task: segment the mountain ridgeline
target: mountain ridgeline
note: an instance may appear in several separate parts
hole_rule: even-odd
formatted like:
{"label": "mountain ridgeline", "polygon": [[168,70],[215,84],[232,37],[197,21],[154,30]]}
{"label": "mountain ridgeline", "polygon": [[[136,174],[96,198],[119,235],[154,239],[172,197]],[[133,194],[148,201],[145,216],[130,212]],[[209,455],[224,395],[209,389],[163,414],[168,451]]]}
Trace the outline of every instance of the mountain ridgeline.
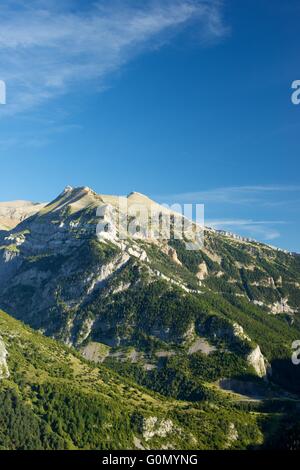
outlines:
{"label": "mountain ridgeline", "polygon": [[[193,251],[187,250],[185,241],[176,236],[173,229],[170,238],[139,234],[120,240],[115,217],[134,223],[136,218],[122,212],[122,207],[142,205],[160,215],[167,214],[172,222],[177,215],[137,192],[121,198],[96,194],[92,189],[67,187],[54,201],[45,205],[11,229],[0,231],[0,308],[16,319],[32,327],[37,333],[27,329],[4,314],[0,326],[2,341],[2,376],[0,386],[9,391],[5,403],[9,410],[11,403],[18,403],[20,416],[25,413],[46,440],[37,442],[40,447],[86,448],[134,448],[152,446],[174,448],[239,448],[277,445],[281,430],[290,415],[290,432],[280,444],[292,448],[297,447],[300,391],[300,367],[292,363],[292,343],[300,338],[300,256],[208,228],[204,229],[204,245]],[[65,426],[70,417],[61,403],[65,400],[72,405],[73,385],[82,396],[82,420],[87,412],[84,407],[91,406],[91,425],[94,418],[102,429],[111,421],[116,432],[109,442],[104,439],[71,435]],[[110,400],[113,393],[119,393],[120,408],[118,417],[110,415]],[[15,353],[31,364],[24,378],[13,358]],[[30,354],[22,345],[24,336],[32,338],[36,346]],[[112,388],[96,385],[98,374],[107,376]],[[135,399],[143,403],[146,413],[138,415],[133,412]],[[63,355],[62,368],[50,366],[57,354]],[[94,378],[91,388],[83,378],[85,368]],[[11,336],[3,332],[3,324],[12,321]],[[101,417],[93,404],[93,395],[98,397]],[[51,402],[49,414],[41,412],[47,400]],[[68,383],[69,397],[62,398],[64,391],[64,380]],[[71,381],[78,372],[82,388]],[[190,416],[193,420],[193,431],[187,436]],[[61,345],[43,337],[41,333],[60,341]],[[85,392],[92,398],[89,406],[84,400]],[[99,223],[106,228],[98,237]],[[9,448],[12,444],[2,440],[0,444]],[[127,389],[131,399],[126,406]],[[27,399],[33,404],[24,408]],[[15,327],[19,332],[15,342]]]}

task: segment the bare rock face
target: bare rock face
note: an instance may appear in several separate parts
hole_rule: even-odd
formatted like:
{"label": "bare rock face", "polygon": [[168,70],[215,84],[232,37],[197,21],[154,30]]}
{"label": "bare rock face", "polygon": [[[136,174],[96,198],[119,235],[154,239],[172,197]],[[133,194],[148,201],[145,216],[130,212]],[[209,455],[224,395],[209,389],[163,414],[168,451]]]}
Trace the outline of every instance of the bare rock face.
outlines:
{"label": "bare rock face", "polygon": [[[259,377],[266,377],[269,371],[267,373],[267,368],[268,364],[263,355],[258,344],[247,356],[247,361],[249,365],[253,367]],[[236,338],[238,338],[250,346],[252,342],[251,338],[245,333],[241,325],[235,322],[233,325],[233,333]]]}
{"label": "bare rock face", "polygon": [[8,354],[6,348],[5,344],[1,337],[0,338],[0,380],[7,378],[9,378],[10,375],[6,359]]}
{"label": "bare rock face", "polygon": [[174,431],[174,426],[173,422],[169,419],[164,419],[160,420],[155,416],[144,419],[143,426],[143,436],[146,442],[148,441],[156,436],[161,437],[165,437]]}
{"label": "bare rock face", "polygon": [[257,345],[257,347],[251,351],[251,352],[247,357],[247,362],[254,368],[256,372],[259,377],[264,377],[267,375],[267,371],[264,357],[262,353],[261,352],[259,345]]}
{"label": "bare rock face", "polygon": [[176,250],[174,248],[170,247],[168,251],[168,254],[172,260],[176,263],[180,265],[182,265],[182,264],[178,258]]}
{"label": "bare rock face", "polygon": [[203,261],[203,262],[199,264],[197,276],[198,279],[201,280],[205,279],[205,278],[208,274],[208,270],[205,261]]}
{"label": "bare rock face", "polygon": [[228,448],[230,448],[234,442],[238,440],[239,436],[234,423],[230,423],[229,426],[227,438],[227,441],[225,445],[225,449]]}
{"label": "bare rock face", "polygon": [[241,339],[242,341],[251,342],[251,338],[245,333],[243,327],[237,323],[235,321],[233,324],[233,335],[236,337]]}
{"label": "bare rock face", "polygon": [[276,302],[269,306],[269,307],[271,311],[274,315],[282,313],[295,313],[295,310],[290,307],[288,303],[289,298],[282,298],[281,301]]}

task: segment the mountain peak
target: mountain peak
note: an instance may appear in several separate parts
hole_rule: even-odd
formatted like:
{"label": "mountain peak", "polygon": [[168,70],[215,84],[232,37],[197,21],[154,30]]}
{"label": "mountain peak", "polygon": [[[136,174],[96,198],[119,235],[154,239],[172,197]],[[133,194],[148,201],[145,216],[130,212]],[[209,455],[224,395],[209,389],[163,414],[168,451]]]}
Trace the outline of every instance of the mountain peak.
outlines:
{"label": "mountain peak", "polygon": [[141,197],[146,197],[144,198],[148,197],[142,193],[134,191],[133,191],[129,193],[127,197],[128,198],[136,196]]}
{"label": "mountain peak", "polygon": [[64,195],[72,192],[75,189],[72,186],[68,185],[64,188],[64,189],[60,194],[60,195]]}
{"label": "mountain peak", "polygon": [[70,185],[67,185],[64,189],[60,194],[60,195],[64,195],[74,193],[81,193],[79,192],[86,193],[91,193],[96,194],[96,192],[87,186],[80,186],[74,187]]}

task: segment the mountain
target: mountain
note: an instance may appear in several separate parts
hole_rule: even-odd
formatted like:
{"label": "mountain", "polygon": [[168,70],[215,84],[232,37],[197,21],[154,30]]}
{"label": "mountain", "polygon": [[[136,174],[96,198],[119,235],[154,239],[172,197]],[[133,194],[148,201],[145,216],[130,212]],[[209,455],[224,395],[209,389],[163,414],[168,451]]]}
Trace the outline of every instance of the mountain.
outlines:
{"label": "mountain", "polygon": [[[213,402],[220,393],[222,406],[228,401],[228,391],[237,403],[260,402],[284,409],[298,403],[300,392],[300,370],[291,361],[292,343],[300,338],[300,256],[260,243],[206,227],[204,231],[204,246],[196,239],[196,250],[187,250],[187,240],[179,237],[183,219],[179,214],[152,201],[144,195],[134,192],[126,197],[99,195],[87,187],[75,188],[67,187],[57,198],[10,230],[0,233],[0,308],[44,334],[75,348],[85,358],[116,373],[124,380],[129,380],[170,399],[195,403]],[[145,211],[148,222],[150,209],[154,216],[146,231],[140,222],[141,212]],[[196,224],[184,220],[192,234],[197,228]],[[124,227],[132,230],[124,238]],[[171,228],[168,238],[167,219]]]}
{"label": "mountain", "polygon": [[0,230],[9,230],[13,228],[17,225],[23,220],[32,215],[36,213],[43,208],[45,204],[35,203],[28,201],[11,201],[9,202],[0,202]]}

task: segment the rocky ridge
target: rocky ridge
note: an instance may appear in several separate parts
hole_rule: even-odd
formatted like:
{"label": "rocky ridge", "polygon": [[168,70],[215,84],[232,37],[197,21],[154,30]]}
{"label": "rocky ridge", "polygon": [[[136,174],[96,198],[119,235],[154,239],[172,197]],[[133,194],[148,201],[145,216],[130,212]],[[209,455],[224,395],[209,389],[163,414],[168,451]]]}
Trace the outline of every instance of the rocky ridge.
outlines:
{"label": "rocky ridge", "polygon": [[[178,215],[141,194],[133,192],[126,197],[100,195],[86,187],[75,188],[67,187],[58,197],[22,221],[14,229],[0,233],[0,306],[13,315],[48,335],[80,348],[96,343],[102,343],[110,348],[133,347],[143,349],[145,344],[161,342],[166,351],[179,344],[187,351],[200,335],[216,348],[209,358],[221,350],[228,350],[244,359],[260,378],[265,376],[267,364],[273,360],[267,340],[258,333],[260,322],[267,322],[268,335],[287,327],[287,336],[296,334],[299,322],[300,276],[300,265],[298,257],[248,239],[243,240],[208,228],[204,230],[204,247],[198,239],[197,251],[188,251],[184,242],[174,235],[179,235]],[[141,204],[148,210],[152,209],[155,222],[144,231],[140,226],[139,208]],[[173,237],[167,238],[167,227],[161,224],[164,215],[171,223]],[[145,359],[149,369],[160,365],[155,355]],[[132,230],[127,237],[120,237],[120,230],[129,225]],[[279,318],[268,319],[275,307]],[[284,298],[284,308],[278,309],[277,304],[281,305]],[[193,222],[189,222],[190,228],[195,229]],[[288,330],[291,321],[294,329]]]}

